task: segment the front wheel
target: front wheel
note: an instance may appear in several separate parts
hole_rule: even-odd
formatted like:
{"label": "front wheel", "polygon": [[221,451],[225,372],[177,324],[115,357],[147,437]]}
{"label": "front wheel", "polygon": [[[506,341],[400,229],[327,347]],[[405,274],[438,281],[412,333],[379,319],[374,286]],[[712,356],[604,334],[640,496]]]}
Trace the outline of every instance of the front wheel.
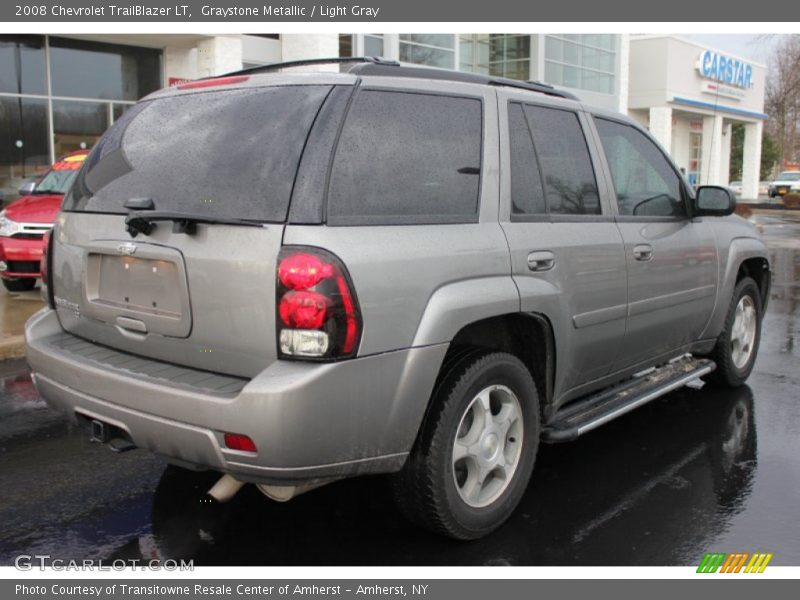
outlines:
{"label": "front wheel", "polygon": [[712,378],[716,382],[727,387],[736,387],[744,384],[753,369],[760,342],[762,311],[762,303],[759,289],[755,281],[749,277],[745,277],[736,284],[722,332],[711,355],[717,366]]}
{"label": "front wheel", "polygon": [[498,528],[511,514],[525,491],[532,471],[539,440],[539,412],[536,388],[529,371],[519,359],[506,353],[466,354],[443,378],[434,393],[432,407],[419,438],[403,471],[395,476],[394,489],[400,510],[412,521],[436,532],[452,538],[465,540],[479,538]]}

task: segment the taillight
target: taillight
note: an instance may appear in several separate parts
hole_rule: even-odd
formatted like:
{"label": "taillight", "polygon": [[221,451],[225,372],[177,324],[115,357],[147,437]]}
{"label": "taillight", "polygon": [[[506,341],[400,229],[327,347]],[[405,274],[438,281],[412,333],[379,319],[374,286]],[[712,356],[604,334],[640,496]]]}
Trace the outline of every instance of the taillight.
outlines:
{"label": "taillight", "polygon": [[276,299],[278,351],[280,357],[322,360],[348,358],[356,354],[362,327],[360,312],[352,283],[344,266],[339,259],[329,252],[318,248],[294,246],[287,246],[282,249],[278,257]]}
{"label": "taillight", "polygon": [[40,264],[40,269],[42,281],[42,287],[47,286],[46,294],[48,303],[51,308],[55,308],[54,297],[52,286],[49,281],[49,275],[52,265],[52,259],[53,229],[46,231],[43,237],[43,252]]}

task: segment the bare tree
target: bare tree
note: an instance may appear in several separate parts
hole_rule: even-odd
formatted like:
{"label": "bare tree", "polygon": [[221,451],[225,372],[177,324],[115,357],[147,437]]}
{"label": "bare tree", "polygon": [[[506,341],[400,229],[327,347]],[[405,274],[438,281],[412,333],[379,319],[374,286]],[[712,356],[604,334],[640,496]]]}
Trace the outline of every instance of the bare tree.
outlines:
{"label": "bare tree", "polygon": [[766,88],[765,109],[769,116],[767,126],[778,145],[778,153],[781,163],[788,161],[796,161],[800,154],[798,130],[800,123],[800,34],[782,36],[776,45],[769,62],[769,76]]}

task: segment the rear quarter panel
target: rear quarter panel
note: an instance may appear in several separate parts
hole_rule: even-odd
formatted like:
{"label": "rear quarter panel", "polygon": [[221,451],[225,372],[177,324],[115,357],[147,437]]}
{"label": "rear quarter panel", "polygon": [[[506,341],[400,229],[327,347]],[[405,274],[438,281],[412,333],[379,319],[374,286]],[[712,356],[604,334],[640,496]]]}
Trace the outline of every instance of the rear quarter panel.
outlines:
{"label": "rear quarter panel", "polygon": [[359,354],[363,356],[404,348],[449,342],[460,328],[476,320],[519,310],[519,296],[511,278],[508,244],[498,221],[499,172],[498,159],[499,150],[496,94],[494,89],[455,82],[421,81],[410,82],[391,78],[370,77],[368,87],[473,96],[481,96],[483,103],[483,155],[478,223],[455,224],[362,226],[324,226],[290,225],[286,227],[283,244],[320,246],[335,253],[345,264],[352,278],[362,313],[364,327]]}

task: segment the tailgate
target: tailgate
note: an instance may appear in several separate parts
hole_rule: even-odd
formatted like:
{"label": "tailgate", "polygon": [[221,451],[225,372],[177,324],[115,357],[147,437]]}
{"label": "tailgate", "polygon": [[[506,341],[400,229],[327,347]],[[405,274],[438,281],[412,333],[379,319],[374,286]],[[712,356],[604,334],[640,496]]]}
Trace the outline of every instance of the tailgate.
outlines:
{"label": "tailgate", "polygon": [[[194,91],[168,91],[128,108],[93,148],[65,199],[53,242],[51,283],[60,322],[66,331],[97,343],[148,358],[204,370],[245,377],[254,376],[276,359],[275,313],[275,267],[298,166],[315,116],[331,91],[331,85],[271,85],[231,88],[227,80],[210,80]],[[125,218],[132,211],[185,215],[199,219],[188,228],[171,221],[154,221],[153,231],[126,230]]]}
{"label": "tailgate", "polygon": [[281,244],[283,224],[266,224],[260,228],[219,225],[198,225],[195,235],[173,233],[169,223],[161,223],[146,240],[132,239],[125,233],[124,216],[86,213],[62,213],[53,244],[52,284],[59,320],[66,331],[101,344],[158,360],[216,372],[248,377],[254,376],[276,359],[275,316],[275,263]]}

